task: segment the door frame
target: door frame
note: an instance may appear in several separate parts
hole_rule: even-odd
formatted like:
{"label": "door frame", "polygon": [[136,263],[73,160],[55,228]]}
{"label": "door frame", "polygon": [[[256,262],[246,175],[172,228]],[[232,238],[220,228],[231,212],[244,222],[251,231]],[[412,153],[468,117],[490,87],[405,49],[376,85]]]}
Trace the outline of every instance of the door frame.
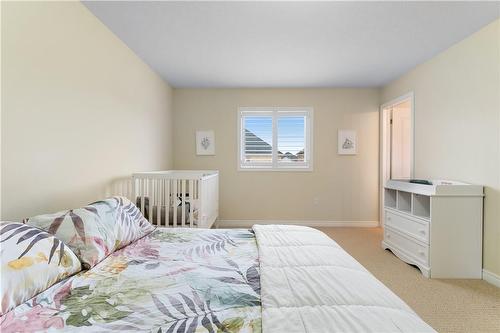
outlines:
{"label": "door frame", "polygon": [[383,226],[384,216],[384,200],[385,194],[384,189],[385,183],[390,176],[389,173],[390,157],[389,153],[390,149],[390,142],[388,137],[389,133],[389,118],[387,114],[384,110],[391,106],[393,106],[407,100],[410,102],[411,123],[410,148],[410,177],[414,178],[415,160],[415,103],[414,92],[412,91],[407,93],[382,104],[380,107],[379,115],[380,127],[380,136],[379,140],[380,146],[379,168],[380,172],[379,177],[379,226]]}

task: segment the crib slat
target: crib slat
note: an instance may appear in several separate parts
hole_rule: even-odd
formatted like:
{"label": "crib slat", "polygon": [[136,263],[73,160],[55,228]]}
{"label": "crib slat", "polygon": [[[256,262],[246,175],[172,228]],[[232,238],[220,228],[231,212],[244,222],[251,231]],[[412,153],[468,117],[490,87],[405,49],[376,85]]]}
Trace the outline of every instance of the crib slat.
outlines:
{"label": "crib slat", "polygon": [[148,179],[147,182],[147,191],[148,203],[148,207],[149,215],[148,213],[149,221],[152,223],[154,223],[152,211],[153,206],[152,199],[152,179]]}
{"label": "crib slat", "polygon": [[164,205],[164,198],[165,184],[164,179],[159,179],[159,187],[160,185],[159,192],[159,198],[158,198],[160,214],[159,224],[160,226],[164,226],[163,217],[162,213]]}
{"label": "crib slat", "polygon": [[148,215],[148,220],[151,221],[151,210],[150,212],[151,205],[149,201],[150,197],[150,184],[151,180],[150,179],[146,179],[145,184],[146,187],[145,192],[145,208]]}
{"label": "crib slat", "polygon": [[156,189],[155,193],[156,201],[155,199],[156,205],[156,217],[157,223],[155,223],[159,226],[161,226],[161,179],[155,179],[156,185]]}
{"label": "crib slat", "polygon": [[162,184],[161,179],[157,179],[157,200],[156,198],[157,206],[157,224],[161,226],[161,219],[162,211],[161,200],[161,196]]}
{"label": "crib slat", "polygon": [[[160,203],[161,209],[163,212],[165,205],[165,198],[166,184],[164,179],[161,179],[160,182],[161,186],[160,197]],[[166,210],[165,212],[165,216],[161,214],[161,218],[160,223],[162,226],[166,226],[165,223],[165,217],[167,214]],[[168,222],[167,225],[168,227]]]}
{"label": "crib slat", "polygon": [[172,200],[173,222],[173,227],[176,227],[177,221],[177,195],[178,181],[176,178],[173,182],[173,187],[174,185],[173,191]]}
{"label": "crib slat", "polygon": [[[180,202],[182,199],[182,181],[181,179],[177,179],[178,185],[178,189],[177,196],[179,199]],[[179,217],[178,215],[178,219],[176,223],[176,226],[179,227],[181,223],[181,221],[180,221],[182,217],[182,211]],[[180,207],[181,209],[182,207],[182,201]],[[178,206],[177,208],[179,208]]]}
{"label": "crib slat", "polygon": [[168,226],[168,216],[169,212],[167,203],[169,192],[169,184],[168,180],[164,179],[162,179],[163,187],[162,200],[163,206],[165,210],[165,217],[163,221],[163,223],[167,228]]}
{"label": "crib slat", "polygon": [[145,210],[144,187],[144,179],[141,178],[139,181],[140,187],[140,196],[139,194],[141,208],[141,212],[144,216],[145,214]]}
{"label": "crib slat", "polygon": [[134,193],[135,183],[135,179],[131,179],[133,180],[129,182],[129,197],[128,197],[133,203],[135,200]]}
{"label": "crib slat", "polygon": [[[151,220],[153,220],[154,221],[153,224],[155,224],[159,226],[158,219],[158,192],[159,188],[158,179],[153,179],[153,194],[151,195],[154,199],[153,202],[154,202],[152,206],[153,206],[153,213],[151,216]],[[156,209],[156,222],[155,220],[154,222],[155,211]]]}
{"label": "crib slat", "polygon": [[193,183],[194,182],[193,180],[189,180],[189,204],[190,202],[189,209],[189,225],[191,229],[193,226],[193,216],[194,202]]}
{"label": "crib slat", "polygon": [[154,220],[152,214],[152,208],[153,204],[152,199],[152,180],[148,178],[146,183],[147,185],[146,193],[146,197],[148,200],[147,202],[148,204],[146,208],[148,215],[148,219],[150,222],[150,223],[154,224]]}
{"label": "crib slat", "polygon": [[198,183],[198,193],[200,206],[199,204],[198,219],[197,224],[197,228],[204,227],[205,219],[204,220],[205,214],[205,208],[206,204],[205,199],[205,190],[204,192],[205,185],[205,181],[201,179]]}
{"label": "crib slat", "polygon": [[185,227],[186,216],[185,215],[185,210],[186,192],[186,181],[187,180],[183,179],[181,181],[182,200],[182,204],[181,209],[182,209],[181,214],[182,220],[181,218],[181,223],[182,227]]}
{"label": "crib slat", "polygon": [[128,182],[127,180],[126,187],[126,195],[125,195],[129,200],[131,196],[130,193],[130,188],[131,180],[129,180]]}
{"label": "crib slat", "polygon": [[131,200],[134,204],[136,204],[137,190],[138,183],[136,178],[133,178],[131,184],[131,191],[132,195]]}
{"label": "crib slat", "polygon": [[170,214],[170,203],[171,193],[170,195],[171,188],[170,183],[171,185],[170,179],[165,179],[167,180],[164,180],[166,184],[166,188],[164,197],[165,215],[165,226],[168,227],[170,226],[169,222]]}
{"label": "crib slat", "polygon": [[150,182],[151,182],[150,199],[150,209],[152,213],[151,214],[151,222],[152,224],[156,224],[154,217],[155,217],[156,198],[155,194],[156,190],[156,181],[155,179],[151,179]]}
{"label": "crib slat", "polygon": [[[182,194],[181,193],[182,187],[181,180],[179,179],[177,179],[177,194],[176,196],[178,199],[179,202],[182,198]],[[181,216],[177,216],[176,223],[176,227],[179,227],[180,225],[179,221],[182,215]],[[176,211],[178,210],[179,206],[176,206]],[[181,205],[180,207],[182,207]],[[182,206],[182,203],[181,204]]]}

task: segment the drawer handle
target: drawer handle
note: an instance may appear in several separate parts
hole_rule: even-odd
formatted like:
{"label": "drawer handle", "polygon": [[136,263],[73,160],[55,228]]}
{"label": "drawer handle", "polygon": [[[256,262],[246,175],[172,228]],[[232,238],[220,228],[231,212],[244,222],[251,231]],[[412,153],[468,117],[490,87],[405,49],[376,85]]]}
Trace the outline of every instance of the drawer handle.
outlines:
{"label": "drawer handle", "polygon": [[426,255],[425,254],[424,251],[420,250],[419,251],[418,253],[422,256]]}
{"label": "drawer handle", "polygon": [[386,235],[388,239],[389,238],[392,236],[389,234]]}
{"label": "drawer handle", "polygon": [[390,221],[391,221],[391,217],[387,217],[387,220]]}
{"label": "drawer handle", "polygon": [[427,234],[425,233],[427,232],[423,229],[419,230],[419,232],[423,235]]}

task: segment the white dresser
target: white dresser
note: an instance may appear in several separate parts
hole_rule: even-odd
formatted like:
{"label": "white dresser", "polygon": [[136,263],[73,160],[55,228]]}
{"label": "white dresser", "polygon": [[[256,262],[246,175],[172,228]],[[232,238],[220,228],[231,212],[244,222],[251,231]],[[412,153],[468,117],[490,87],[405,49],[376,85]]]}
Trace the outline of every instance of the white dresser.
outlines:
{"label": "white dresser", "polygon": [[439,278],[465,278],[482,279],[482,232],[483,210],[483,187],[459,182],[433,180],[431,185],[414,184],[407,181],[388,180],[384,190],[384,212],[383,216],[384,236],[382,247],[390,250],[403,261],[417,266],[426,277]]}

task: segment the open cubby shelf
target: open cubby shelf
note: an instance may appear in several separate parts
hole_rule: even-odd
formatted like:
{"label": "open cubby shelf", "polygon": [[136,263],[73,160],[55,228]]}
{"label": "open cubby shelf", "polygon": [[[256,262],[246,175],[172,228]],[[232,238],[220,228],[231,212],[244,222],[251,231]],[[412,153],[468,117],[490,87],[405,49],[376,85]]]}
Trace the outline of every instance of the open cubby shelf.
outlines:
{"label": "open cubby shelf", "polygon": [[397,193],[397,209],[404,212],[409,213],[411,212],[412,205],[411,204],[411,193],[407,192],[399,191]]}
{"label": "open cubby shelf", "polygon": [[385,207],[396,208],[396,205],[397,191],[392,189],[387,189],[386,187],[385,192],[385,194],[384,199],[385,197],[384,204]]}
{"label": "open cubby shelf", "polygon": [[429,218],[430,216],[430,197],[428,196],[413,193],[413,207],[412,211],[413,215],[419,216],[420,217]]}
{"label": "open cubby shelf", "polygon": [[422,218],[426,219],[430,219],[430,196],[391,189],[385,187],[384,192],[384,207],[393,209]]}

